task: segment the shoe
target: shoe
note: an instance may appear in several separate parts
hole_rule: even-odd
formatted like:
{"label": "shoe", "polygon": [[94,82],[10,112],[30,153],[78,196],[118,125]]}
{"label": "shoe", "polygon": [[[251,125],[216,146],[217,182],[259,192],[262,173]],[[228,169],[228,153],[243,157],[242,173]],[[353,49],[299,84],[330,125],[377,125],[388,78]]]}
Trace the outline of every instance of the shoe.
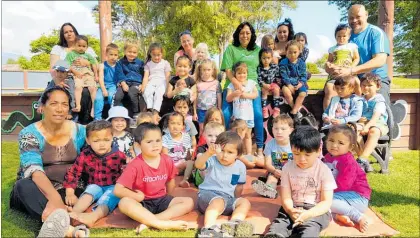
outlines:
{"label": "shoe", "polygon": [[278,108],[274,108],[274,110],[272,116],[274,118],[275,118],[280,115],[280,109]]}
{"label": "shoe", "polygon": [[366,173],[373,172],[374,170],[373,168],[367,160],[362,158],[360,158],[356,159],[356,160],[359,165],[365,172]]}
{"label": "shoe", "polygon": [[263,118],[265,119],[269,117],[268,107],[267,109],[267,107],[263,107],[262,110],[263,114]]}
{"label": "shoe", "polygon": [[278,194],[277,190],[269,186],[265,183],[259,180],[253,180],[251,184],[252,187],[258,194],[268,198],[275,199],[277,198]]}
{"label": "shoe", "polygon": [[227,234],[232,237],[251,237],[254,233],[254,226],[249,222],[236,219],[235,220],[231,220],[221,225],[221,231],[225,234]]}

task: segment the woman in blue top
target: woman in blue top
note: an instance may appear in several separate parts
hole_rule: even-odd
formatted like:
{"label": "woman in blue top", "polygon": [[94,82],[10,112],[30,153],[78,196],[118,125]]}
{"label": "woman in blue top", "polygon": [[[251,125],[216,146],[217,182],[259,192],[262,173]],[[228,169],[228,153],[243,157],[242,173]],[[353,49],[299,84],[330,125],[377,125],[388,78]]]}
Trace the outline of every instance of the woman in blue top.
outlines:
{"label": "woman in blue top", "polygon": [[227,47],[223,55],[223,59],[221,69],[226,72],[227,77],[226,81],[222,82],[223,93],[222,108],[225,120],[226,128],[229,128],[232,114],[232,103],[226,102],[227,87],[231,82],[236,89],[242,90],[242,84],[233,76],[232,69],[233,65],[238,62],[244,62],[248,68],[248,80],[256,81],[258,92],[257,98],[253,99],[254,120],[255,128],[255,133],[258,155],[262,157],[264,156],[262,150],[264,143],[263,123],[261,97],[261,89],[257,82],[257,68],[259,64],[259,55],[260,47],[256,45],[256,34],[252,25],[247,22],[242,22],[237,28],[233,35],[233,43]]}
{"label": "woman in blue top", "polygon": [[[21,131],[18,138],[20,159],[20,165],[17,180],[12,190],[10,200],[10,207],[19,210],[44,223],[39,234],[40,237],[51,236],[62,237],[78,233],[78,236],[88,235],[86,227],[74,227],[70,226],[70,219],[67,213],[67,208],[65,204],[65,190],[62,185],[67,169],[72,165],[84,144],[86,132],[84,127],[72,121],[65,119],[69,111],[70,99],[70,95],[68,91],[60,87],[53,87],[45,91],[41,99],[44,118],[40,121],[34,123],[28,126]],[[83,192],[84,186],[80,183],[75,191],[77,196]]]}

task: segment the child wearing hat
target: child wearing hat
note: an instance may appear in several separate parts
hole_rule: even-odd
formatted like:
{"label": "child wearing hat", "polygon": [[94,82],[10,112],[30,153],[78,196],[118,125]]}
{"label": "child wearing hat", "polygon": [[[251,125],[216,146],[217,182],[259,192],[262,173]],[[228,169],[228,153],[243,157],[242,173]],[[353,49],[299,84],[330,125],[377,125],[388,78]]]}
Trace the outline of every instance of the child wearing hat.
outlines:
{"label": "child wearing hat", "polygon": [[112,128],[113,142],[118,146],[119,150],[125,154],[127,158],[127,163],[128,163],[135,158],[135,155],[133,147],[134,143],[134,138],[128,130],[130,124],[130,120],[133,120],[128,116],[128,111],[125,107],[121,106],[115,106],[110,109],[108,113],[109,117],[106,120],[111,122]]}
{"label": "child wearing hat", "polygon": [[[74,108],[75,106],[75,100],[74,95],[75,89],[75,85],[73,77],[69,75],[69,65],[66,61],[62,60],[58,60],[52,68],[55,72],[53,78],[48,84],[44,92],[49,89],[54,87],[57,86],[65,88],[69,92],[71,96],[70,109]],[[41,114],[43,111],[41,106],[41,102],[42,94],[40,98],[38,101],[38,105],[37,112]],[[67,119],[71,119],[72,117],[70,113],[67,117]]]}

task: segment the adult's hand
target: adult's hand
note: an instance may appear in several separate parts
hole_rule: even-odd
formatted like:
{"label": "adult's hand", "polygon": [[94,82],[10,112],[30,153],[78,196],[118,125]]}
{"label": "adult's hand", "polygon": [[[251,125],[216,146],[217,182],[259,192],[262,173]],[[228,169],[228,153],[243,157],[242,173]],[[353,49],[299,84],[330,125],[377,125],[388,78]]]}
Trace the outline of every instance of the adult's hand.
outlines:
{"label": "adult's hand", "polygon": [[129,86],[125,83],[127,82],[123,82],[122,81],[121,86],[124,92],[128,92],[129,90]]}
{"label": "adult's hand", "polygon": [[336,69],[335,69],[333,73],[333,76],[336,77],[346,77],[351,75],[351,68],[348,68],[340,67]]}
{"label": "adult's hand", "polygon": [[89,66],[90,64],[88,60],[81,57],[78,57],[74,62],[73,60],[73,65],[77,66],[78,67]]}

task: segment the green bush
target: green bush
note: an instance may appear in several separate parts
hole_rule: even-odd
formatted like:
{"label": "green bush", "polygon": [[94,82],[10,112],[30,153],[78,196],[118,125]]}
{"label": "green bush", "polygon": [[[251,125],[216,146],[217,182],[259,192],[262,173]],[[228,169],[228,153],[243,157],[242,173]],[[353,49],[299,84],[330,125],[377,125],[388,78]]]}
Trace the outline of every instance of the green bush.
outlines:
{"label": "green bush", "polygon": [[315,63],[311,63],[310,62],[306,63],[307,72],[311,73],[312,74],[319,74],[320,72],[316,64]]}

